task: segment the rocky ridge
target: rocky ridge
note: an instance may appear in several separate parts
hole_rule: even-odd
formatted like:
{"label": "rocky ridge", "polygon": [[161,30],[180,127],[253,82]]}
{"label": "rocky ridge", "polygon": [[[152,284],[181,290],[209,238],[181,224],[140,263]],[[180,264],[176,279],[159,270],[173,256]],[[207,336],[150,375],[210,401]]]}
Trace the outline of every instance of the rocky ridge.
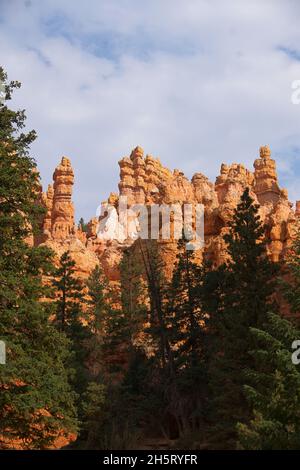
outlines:
{"label": "rocky ridge", "polygon": [[[251,195],[260,207],[260,215],[266,227],[266,234],[269,240],[268,248],[270,257],[275,261],[279,261],[286,254],[291,242],[296,221],[300,214],[300,201],[296,202],[296,210],[289,200],[287,191],[279,186],[275,162],[271,157],[271,152],[269,146],[262,146],[260,150],[260,155],[254,162],[254,172],[250,171],[241,164],[221,165],[220,173],[213,184],[203,173],[196,173],[190,181],[180,170],[176,169],[172,172],[161,164],[160,160],[144,153],[141,147],[136,147],[129,156],[122,158],[119,162],[120,171],[119,194],[111,193],[108,199],[102,203],[101,214],[89,222],[86,233],[76,227],[72,199],[72,190],[74,182],[74,174],[71,163],[67,157],[63,157],[53,174],[53,185],[49,185],[47,191],[41,194],[40,199],[46,209],[46,213],[42,224],[42,236],[35,244],[45,244],[50,247],[59,255],[68,250],[75,261],[79,277],[86,277],[98,262],[102,265],[106,274],[111,281],[117,281],[119,277],[118,267],[124,248],[130,246],[135,240],[139,229],[133,214],[129,220],[130,229],[127,234],[122,230],[116,228],[115,220],[118,216],[118,203],[126,196],[129,209],[136,205],[168,204],[204,204],[204,229],[205,247],[198,252],[199,261],[204,255],[217,266],[226,259],[226,248],[222,237],[228,230],[228,224],[245,188],[249,186]],[[166,262],[168,274],[171,273],[176,254],[176,241],[172,237],[166,240],[160,240],[161,253]]]}

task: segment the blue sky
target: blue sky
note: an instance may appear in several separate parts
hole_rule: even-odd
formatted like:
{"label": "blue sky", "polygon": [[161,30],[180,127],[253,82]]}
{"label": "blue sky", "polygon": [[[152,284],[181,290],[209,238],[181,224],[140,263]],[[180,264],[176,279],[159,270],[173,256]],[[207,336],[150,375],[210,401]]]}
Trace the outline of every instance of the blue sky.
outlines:
{"label": "blue sky", "polygon": [[71,157],[76,177],[74,193],[77,220],[81,215],[88,219],[93,216],[100,201],[105,199],[111,191],[116,191],[119,175],[118,160],[129,153],[137,145],[143,146],[145,152],[160,157],[165,166],[182,169],[189,178],[196,172],[203,172],[214,181],[222,163],[242,162],[251,169],[260,145],[269,144],[277,162],[281,184],[289,189],[291,201],[300,199],[300,107],[291,103],[292,81],[300,79],[300,30],[299,26],[300,2],[293,0],[85,0],[0,0],[0,61],[12,79],[19,79],[23,85],[11,104],[26,108],[29,127],[35,128],[39,136],[32,149],[40,170],[44,187],[52,180],[52,172],[63,154]]}

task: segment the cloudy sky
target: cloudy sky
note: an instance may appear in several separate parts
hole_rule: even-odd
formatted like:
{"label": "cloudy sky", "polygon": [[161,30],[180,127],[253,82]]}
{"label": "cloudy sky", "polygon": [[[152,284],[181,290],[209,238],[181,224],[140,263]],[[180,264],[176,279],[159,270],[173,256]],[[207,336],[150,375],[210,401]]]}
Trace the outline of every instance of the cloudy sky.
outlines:
{"label": "cloudy sky", "polygon": [[289,189],[291,200],[300,199],[300,106],[291,103],[292,82],[300,79],[300,2],[296,0],[15,0],[0,0],[0,63],[7,71],[10,79],[19,79],[23,84],[13,100],[12,106],[26,108],[29,127],[36,129],[39,137],[32,149],[40,170],[44,187],[51,181],[53,170],[62,155],[70,156],[74,167],[76,178],[74,197],[77,218],[94,216],[98,204],[112,191],[116,191],[119,173],[118,160],[139,144],[147,153],[160,157],[165,166],[182,169],[188,177],[199,171],[214,179],[222,162],[241,162],[251,168],[260,145],[269,144],[277,161],[281,184]]}

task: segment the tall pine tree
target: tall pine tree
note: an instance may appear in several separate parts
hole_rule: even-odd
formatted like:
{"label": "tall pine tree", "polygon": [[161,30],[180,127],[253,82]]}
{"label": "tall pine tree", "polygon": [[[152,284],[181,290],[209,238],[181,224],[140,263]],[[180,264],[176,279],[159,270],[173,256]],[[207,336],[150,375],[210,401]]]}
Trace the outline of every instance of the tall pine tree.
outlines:
{"label": "tall pine tree", "polygon": [[[248,351],[252,349],[253,339],[249,328],[259,328],[263,323],[270,308],[272,295],[274,291],[274,278],[277,272],[277,266],[268,259],[266,252],[266,242],[264,238],[265,231],[258,214],[258,207],[250,196],[249,189],[246,189],[235,211],[229,232],[224,238],[227,244],[229,260],[225,266],[221,266],[216,272],[207,276],[206,294],[217,297],[214,302],[209,301],[205,303],[217,310],[208,312],[211,316],[208,325],[214,335],[212,342],[213,347],[210,368],[210,385],[213,396],[212,413],[214,445],[223,448],[235,448],[237,438],[236,429],[237,422],[247,422],[251,416],[251,410],[246,400],[243,387],[245,382],[244,370],[254,368],[254,359]],[[214,292],[209,291],[209,283],[213,286]]]}
{"label": "tall pine tree", "polygon": [[203,269],[196,260],[195,251],[187,249],[187,241],[184,236],[178,241],[177,250],[177,261],[175,265],[168,295],[168,306],[169,330],[174,358],[175,376],[172,382],[173,412],[177,417],[178,429],[181,438],[198,431],[204,415],[207,377],[206,372],[206,351],[205,316],[203,312],[201,298],[201,288],[203,280]]}
{"label": "tall pine tree", "polygon": [[239,423],[238,427],[239,443],[243,449],[254,450],[298,450],[300,445],[300,366],[292,363],[292,343],[300,338],[300,331],[287,319],[282,318],[277,314],[269,313],[263,328],[252,328],[251,333],[255,341],[255,348],[250,352],[255,363],[255,367],[245,372],[245,381],[244,392],[253,412],[253,418],[247,423]]}
{"label": "tall pine tree", "polygon": [[79,419],[81,419],[82,412],[81,407],[81,395],[85,392],[89,379],[89,371],[87,366],[87,362],[89,354],[87,345],[91,337],[91,333],[85,318],[86,314],[84,307],[85,303],[84,286],[75,274],[75,263],[72,259],[69,252],[67,251],[60,256],[59,265],[54,273],[52,283],[55,293],[55,323],[58,329],[64,333],[68,338],[70,342],[70,359],[66,365],[74,371],[71,383],[77,395],[77,407]]}
{"label": "tall pine tree", "polygon": [[29,147],[36,137],[35,132],[24,133],[25,111],[13,111],[7,107],[6,101],[11,99],[13,90],[21,85],[17,82],[7,83],[7,77],[0,67],[0,81],[5,82],[5,100],[0,105],[0,300],[0,338],[6,343],[7,357],[6,365],[0,365],[0,442],[2,446],[9,445],[10,441],[19,442],[23,447],[34,448],[44,448],[51,444],[59,432],[67,432],[75,428],[74,396],[70,388],[65,364],[68,357],[68,341],[65,335],[57,331],[55,327],[49,320],[51,308],[45,300],[49,292],[42,282],[42,276],[48,275],[51,269],[52,254],[48,249],[32,247],[30,243],[43,211],[37,203],[37,196],[39,189],[39,179],[34,160],[29,155]]}

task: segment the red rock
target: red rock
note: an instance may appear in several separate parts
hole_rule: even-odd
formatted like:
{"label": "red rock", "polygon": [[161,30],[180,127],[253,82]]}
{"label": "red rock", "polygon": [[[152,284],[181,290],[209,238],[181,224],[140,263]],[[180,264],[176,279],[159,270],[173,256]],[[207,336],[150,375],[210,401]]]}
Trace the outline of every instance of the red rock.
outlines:
{"label": "red rock", "polygon": [[[241,164],[221,165],[220,175],[216,179],[215,184],[209,181],[207,177],[200,173],[196,173],[190,182],[180,170],[170,171],[161,164],[160,160],[149,155],[145,157],[142,148],[136,147],[129,156],[119,160],[120,172],[119,195],[112,192],[103,206],[117,209],[120,196],[126,196],[129,208],[136,204],[170,204],[199,203],[204,205],[205,215],[205,247],[198,255],[199,261],[206,255],[216,266],[225,261],[227,254],[223,236],[228,230],[228,225],[242,194],[246,187],[250,187],[250,194],[259,205],[259,211],[262,221],[266,224],[267,236],[270,240],[268,247],[270,257],[277,261],[285,255],[291,243],[296,220],[300,215],[300,200],[296,206],[296,213],[289,202],[287,191],[279,188],[275,162],[271,157],[271,152],[269,146],[262,146],[260,150],[260,157],[254,161],[254,173],[247,169]],[[69,159],[64,156],[54,173],[54,189],[49,185],[47,192],[42,195],[42,201],[47,210],[43,225],[44,239],[58,254],[69,248],[78,266],[78,273],[85,278],[99,260],[110,280],[116,281],[119,277],[119,264],[123,249],[134,242],[134,231],[127,237],[111,239],[98,237],[99,223],[105,221],[105,228],[109,226],[104,216],[89,221],[87,233],[74,228],[74,209],[72,201],[72,188],[74,181],[74,173]],[[161,253],[170,276],[176,256],[176,241],[172,238],[160,241]],[[136,219],[131,214],[131,221]]]}

